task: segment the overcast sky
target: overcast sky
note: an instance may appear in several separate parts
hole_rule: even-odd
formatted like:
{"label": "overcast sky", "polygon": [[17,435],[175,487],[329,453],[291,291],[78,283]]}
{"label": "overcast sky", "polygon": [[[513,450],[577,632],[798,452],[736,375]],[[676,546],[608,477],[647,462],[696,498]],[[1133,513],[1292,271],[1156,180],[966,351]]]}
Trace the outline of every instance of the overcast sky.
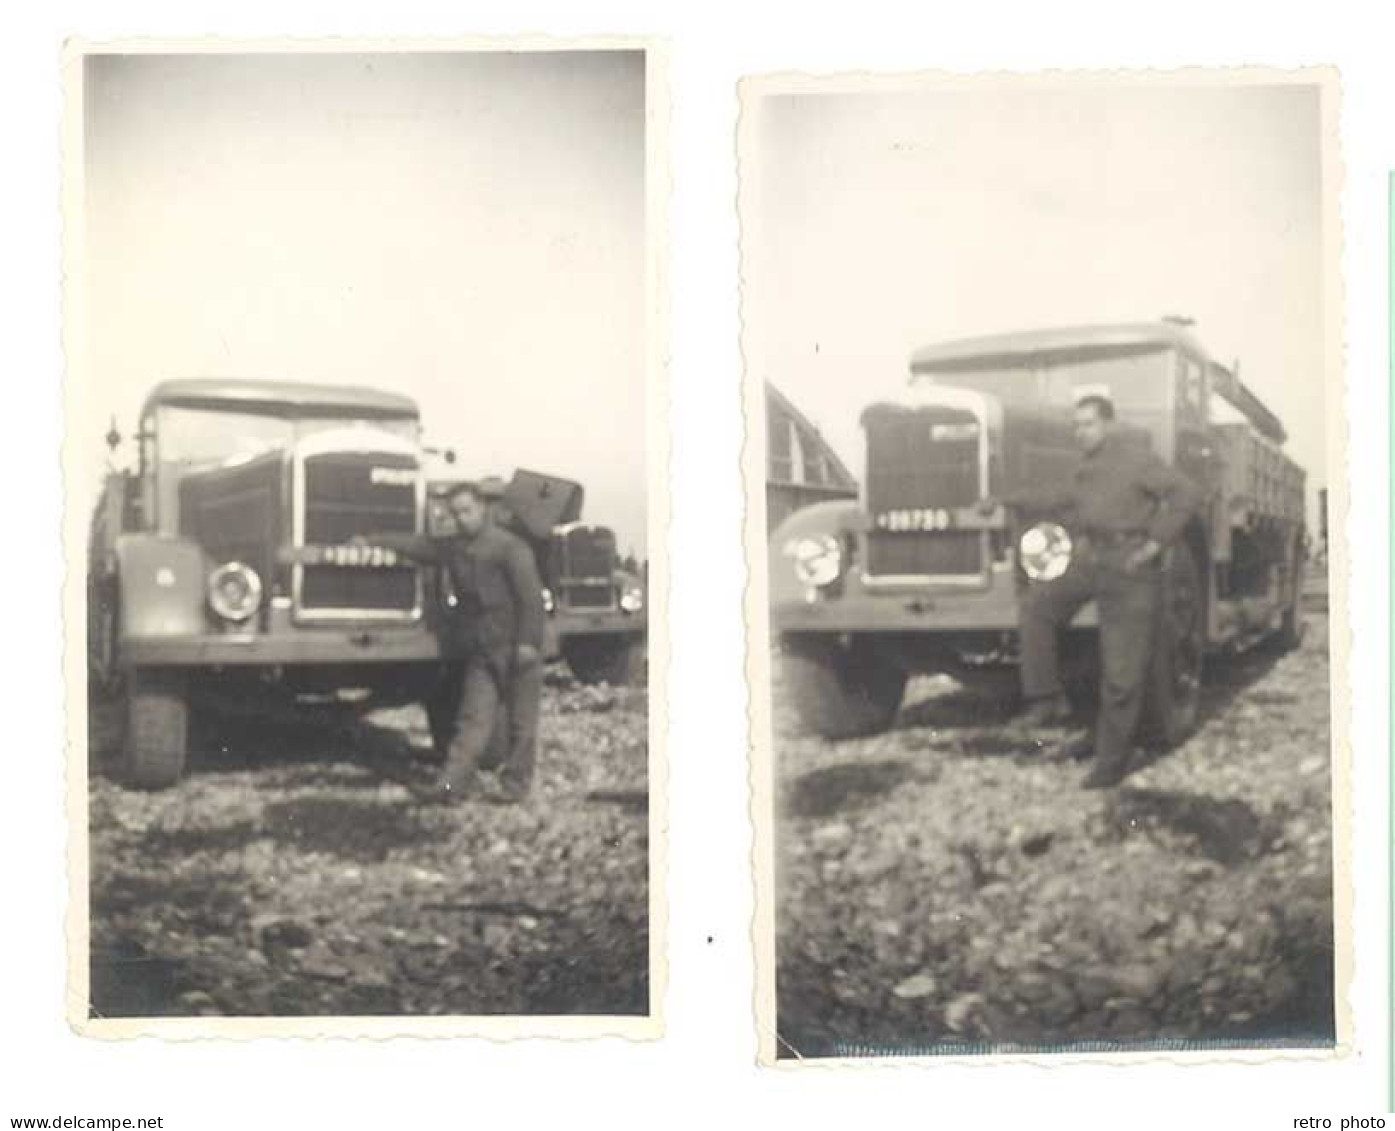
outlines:
{"label": "overcast sky", "polygon": [[245,376],[373,385],[408,393],[420,402],[429,440],[456,447],[462,474],[510,473],[519,465],[579,479],[587,486],[587,518],[617,527],[621,546],[645,553],[644,372],[644,64],[640,52],[344,55],[113,56],[90,59],[85,90],[85,278],[88,374],[82,418],[70,423],[95,453],[113,411],[128,434],[149,386],[167,376]]}
{"label": "overcast sky", "polygon": [[766,98],[755,121],[752,210],[744,230],[757,370],[791,396],[850,462],[856,452],[859,409],[903,386],[912,349],[938,340],[1038,327],[1190,316],[1201,343],[1223,364],[1239,358],[1242,378],[1278,413],[1290,433],[1289,451],[1307,470],[1310,489],[1324,484],[1320,100],[1315,86],[1111,86],[1041,86],[783,95]]}

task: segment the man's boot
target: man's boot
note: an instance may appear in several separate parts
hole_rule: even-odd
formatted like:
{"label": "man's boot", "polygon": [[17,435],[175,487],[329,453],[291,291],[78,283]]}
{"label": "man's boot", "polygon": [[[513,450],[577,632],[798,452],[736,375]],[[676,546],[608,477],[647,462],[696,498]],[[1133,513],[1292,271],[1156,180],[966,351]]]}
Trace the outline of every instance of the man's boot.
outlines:
{"label": "man's boot", "polygon": [[[514,804],[523,802],[530,793],[533,777],[533,767],[525,752],[515,751],[514,756],[498,773],[498,788],[496,796],[501,803]],[[519,757],[519,753],[524,753],[524,757]]]}
{"label": "man's boot", "polygon": [[1081,788],[1089,790],[1111,788],[1119,784],[1130,772],[1130,759],[1126,756],[1098,761],[1082,781]]}
{"label": "man's boot", "polygon": [[1094,753],[1093,736],[1087,731],[1082,731],[1061,743],[1052,750],[1049,756],[1052,761],[1084,761],[1090,759]]}

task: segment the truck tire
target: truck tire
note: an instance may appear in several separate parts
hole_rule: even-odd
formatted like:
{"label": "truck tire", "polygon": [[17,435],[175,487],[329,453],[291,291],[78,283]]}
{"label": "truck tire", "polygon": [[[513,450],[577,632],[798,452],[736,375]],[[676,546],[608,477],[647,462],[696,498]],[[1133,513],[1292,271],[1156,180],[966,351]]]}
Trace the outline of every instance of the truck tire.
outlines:
{"label": "truck tire", "polygon": [[808,727],[828,739],[842,739],[883,732],[891,726],[901,705],[908,674],[872,648],[864,646],[841,647],[836,641],[817,639],[785,643],[781,666],[783,678],[791,693],[796,711]]}
{"label": "truck tire", "polygon": [[563,641],[560,648],[563,657],[576,679],[585,684],[607,683],[615,687],[644,682],[647,664],[643,642],[628,638],[584,637]]}
{"label": "truck tire", "polygon": [[185,769],[189,742],[189,708],[183,679],[176,675],[139,668],[128,674],[125,697],[126,715],[120,774],[125,784],[138,789],[157,790],[168,788],[179,781]]}
{"label": "truck tire", "polygon": [[1194,730],[1199,716],[1201,676],[1205,641],[1202,576],[1195,553],[1186,544],[1177,547],[1164,568],[1160,606],[1152,660],[1145,691],[1139,738],[1152,749],[1168,749],[1181,743]]}
{"label": "truck tire", "polygon": [[1293,651],[1300,647],[1303,641],[1304,627],[1301,609],[1305,557],[1301,540],[1294,546],[1291,569],[1291,584],[1292,592],[1288,603],[1284,610],[1280,628],[1274,640],[1278,649],[1284,652]]}

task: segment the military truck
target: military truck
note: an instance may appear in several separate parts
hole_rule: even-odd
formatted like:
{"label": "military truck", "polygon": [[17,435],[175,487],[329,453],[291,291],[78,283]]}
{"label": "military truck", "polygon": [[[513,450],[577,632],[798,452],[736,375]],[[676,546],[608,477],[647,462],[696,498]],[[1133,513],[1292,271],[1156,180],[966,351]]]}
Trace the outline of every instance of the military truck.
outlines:
{"label": "military truck", "polygon": [[[1024,589],[1063,574],[1074,548],[1070,517],[1065,513],[981,510],[977,501],[1027,485],[1064,480],[1077,460],[1071,421],[1074,402],[1090,392],[1104,393],[1116,404],[1120,441],[1146,444],[1204,488],[1206,504],[1165,556],[1162,614],[1144,714],[1144,737],[1154,744],[1175,744],[1195,725],[1204,658],[1269,640],[1292,647],[1302,631],[1299,604],[1305,552],[1303,471],[1283,452],[1284,426],[1231,369],[1213,360],[1185,327],[1165,321],[1023,332],[933,345],[912,355],[908,388],[896,401],[870,405],[860,417],[865,444],[862,487],[857,501],[821,503],[794,513],[771,534],[769,605],[784,674],[797,711],[812,729],[833,738],[880,731],[893,723],[910,673],[944,672],[969,685],[1013,686],[1018,655],[1017,606]],[[1074,687],[1090,687],[1097,642],[1096,610],[1090,604],[1063,634],[1062,661]]]}
{"label": "military truck", "polygon": [[[387,549],[349,544],[357,534],[424,531],[427,498],[418,407],[407,397],[371,389],[250,380],[173,380],[154,386],[141,411],[134,468],[109,471],[92,519],[88,564],[89,674],[94,690],[117,697],[125,718],[119,766],[127,783],[144,788],[164,788],[179,780],[187,761],[191,709],[210,688],[248,698],[330,696],[367,703],[421,701],[431,707],[440,690],[441,660],[450,658],[434,571],[416,566]],[[122,443],[114,425],[109,444]]]}
{"label": "military truck", "polygon": [[[614,530],[581,521],[585,490],[579,482],[520,468],[509,481],[495,507],[495,520],[523,538],[533,550],[544,585],[543,601],[547,612],[545,654],[562,657],[576,678],[587,683],[607,682],[616,685],[643,681],[647,633],[646,592],[643,575],[621,563]],[[445,495],[459,480],[440,479],[431,484],[433,528],[444,534],[454,528]],[[442,594],[448,607],[454,603],[448,578],[442,578]]]}

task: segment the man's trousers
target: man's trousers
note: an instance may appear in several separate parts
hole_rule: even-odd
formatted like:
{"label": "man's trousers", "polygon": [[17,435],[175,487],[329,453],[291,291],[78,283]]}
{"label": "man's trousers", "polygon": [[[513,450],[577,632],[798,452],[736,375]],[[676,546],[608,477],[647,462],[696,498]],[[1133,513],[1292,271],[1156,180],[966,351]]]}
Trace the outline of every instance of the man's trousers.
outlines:
{"label": "man's trousers", "polygon": [[456,790],[467,791],[474,785],[478,770],[489,761],[497,762],[503,780],[511,787],[526,792],[534,775],[543,673],[541,661],[523,665],[500,665],[483,656],[469,658],[459,672],[459,688],[452,726],[435,729],[434,740],[448,744],[443,779]]}
{"label": "man's trousers", "polygon": [[1085,545],[1062,577],[1050,582],[1033,584],[1021,598],[1019,613],[1023,692],[1028,701],[1061,693],[1058,654],[1058,634],[1087,602],[1095,600],[1098,608],[1101,673],[1098,720],[1095,735],[1095,757],[1101,765],[1115,765],[1128,760],[1133,746],[1157,635],[1161,590],[1159,558],[1131,572],[1124,568],[1125,549],[1100,551]]}

